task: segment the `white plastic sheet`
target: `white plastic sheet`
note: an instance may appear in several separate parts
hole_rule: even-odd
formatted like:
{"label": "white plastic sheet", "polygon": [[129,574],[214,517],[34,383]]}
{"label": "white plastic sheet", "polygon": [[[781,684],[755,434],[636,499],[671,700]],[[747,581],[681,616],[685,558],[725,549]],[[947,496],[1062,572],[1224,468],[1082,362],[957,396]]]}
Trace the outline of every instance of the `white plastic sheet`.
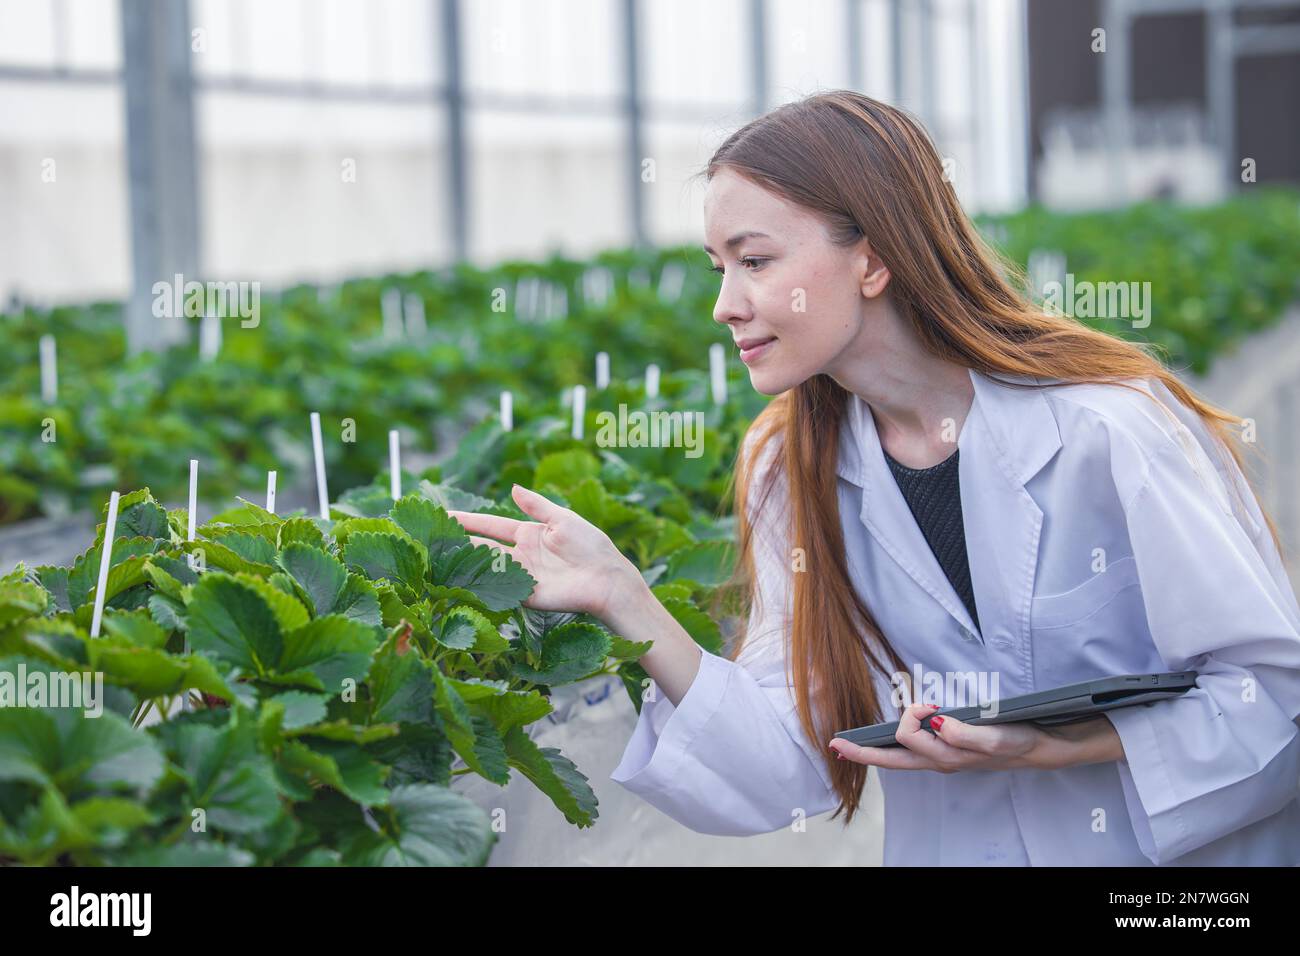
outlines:
{"label": "white plastic sheet", "polygon": [[630,738],[637,713],[619,679],[604,676],[554,689],[554,712],[528,728],[538,746],[559,748],[588,779],[600,802],[595,826],[581,829],[567,822],[555,805],[518,771],[511,770],[512,782],[504,789],[472,773],[456,777],[452,786],[490,812],[503,809],[505,828],[489,860],[492,866],[624,865],[881,865],[883,804],[874,772],[870,774],[859,815],[847,830],[828,814],[807,821],[804,832],[788,830],[742,838],[702,835],[685,828],[609,779]]}

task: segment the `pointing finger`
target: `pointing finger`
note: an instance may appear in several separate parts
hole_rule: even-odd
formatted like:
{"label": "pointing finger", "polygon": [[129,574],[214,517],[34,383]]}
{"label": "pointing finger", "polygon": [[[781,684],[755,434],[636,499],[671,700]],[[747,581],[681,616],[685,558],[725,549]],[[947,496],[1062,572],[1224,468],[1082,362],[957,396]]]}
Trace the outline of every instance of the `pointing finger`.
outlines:
{"label": "pointing finger", "polygon": [[489,536],[509,544],[516,544],[519,525],[526,523],[506,517],[473,512],[448,511],[449,515],[459,523],[469,533]]}

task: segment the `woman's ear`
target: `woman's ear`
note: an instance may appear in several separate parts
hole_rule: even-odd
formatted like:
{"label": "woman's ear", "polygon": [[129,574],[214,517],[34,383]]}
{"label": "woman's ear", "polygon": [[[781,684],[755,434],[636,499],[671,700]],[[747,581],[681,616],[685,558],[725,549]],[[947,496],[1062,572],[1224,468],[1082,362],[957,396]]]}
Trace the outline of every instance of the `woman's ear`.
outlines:
{"label": "woman's ear", "polygon": [[860,288],[863,295],[868,298],[874,298],[882,294],[887,286],[891,275],[879,255],[864,242],[858,258],[858,273],[860,277]]}

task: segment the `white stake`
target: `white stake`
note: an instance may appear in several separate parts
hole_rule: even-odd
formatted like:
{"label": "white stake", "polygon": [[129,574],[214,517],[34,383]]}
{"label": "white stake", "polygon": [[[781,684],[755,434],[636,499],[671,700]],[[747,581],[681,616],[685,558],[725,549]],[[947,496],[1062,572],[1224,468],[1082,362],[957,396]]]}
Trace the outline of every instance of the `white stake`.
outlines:
{"label": "white stake", "polygon": [[542,283],[539,289],[539,308],[541,316],[547,320],[554,318],[554,287],[551,282],[547,281]]}
{"label": "white stake", "polygon": [[381,306],[383,337],[385,341],[396,341],[401,339],[403,334],[402,293],[400,289],[390,288],[384,291],[381,298]]}
{"label": "white stake", "polygon": [[39,341],[40,370],[42,401],[48,404],[54,403],[57,399],[58,386],[56,352],[56,343],[53,334],[44,334]]}
{"label": "white stake", "polygon": [[392,498],[395,502],[401,498],[400,451],[400,439],[398,430],[394,429],[389,431],[390,483],[390,493]]}
{"label": "white stake", "polygon": [[[195,541],[197,513],[197,489],[198,467],[199,463],[197,459],[191,459],[187,522],[187,542]],[[191,694],[185,691],[182,700],[182,707],[186,710],[192,710]],[[198,570],[193,552],[189,552],[187,556],[187,562],[192,570]],[[190,652],[190,643],[187,635],[184,640],[183,651],[187,656]]]}
{"label": "white stake", "polygon": [[221,348],[222,338],[221,319],[215,315],[205,314],[202,318],[200,324],[200,358],[208,362],[215,360],[218,356]]}
{"label": "white stake", "polygon": [[724,345],[715,342],[709,349],[711,387],[714,405],[721,405],[725,403],[727,396],[727,390]]}
{"label": "white stake", "polygon": [[658,291],[660,298],[670,301],[675,301],[680,298],[685,276],[685,268],[681,262],[671,261],[664,265],[659,278]]}
{"label": "white stake", "polygon": [[[198,460],[190,459],[190,474],[187,521],[187,542],[195,541],[197,502],[197,482]],[[186,554],[187,563],[192,570],[197,570],[194,553],[190,552]]]}
{"label": "white stake", "polygon": [[105,601],[105,594],[110,566],[112,545],[114,540],[120,493],[113,490],[110,497],[103,547],[90,634],[93,639],[99,637]]}
{"label": "white stake", "polygon": [[527,293],[527,303],[525,315],[528,321],[533,321],[537,319],[541,293],[541,279],[536,276],[528,276],[526,285]]}
{"label": "white stake", "polygon": [[651,364],[647,366],[645,376],[645,388],[647,397],[652,398],[657,397],[659,392],[660,376],[660,368],[655,364]]}
{"label": "white stake", "polygon": [[190,476],[188,506],[187,541],[195,540],[196,525],[197,487],[198,467],[199,463],[197,459],[190,459]]}
{"label": "white stake", "polygon": [[419,338],[427,334],[427,323],[423,299],[420,295],[414,293],[406,294],[404,311],[406,335],[410,338]]}
{"label": "white stake", "polygon": [[266,510],[274,515],[275,512],[275,500],[277,471],[269,471],[268,476],[266,498]]}
{"label": "white stake", "polygon": [[610,362],[608,352],[597,352],[596,359],[595,383],[598,390],[602,390],[608,387],[610,375]]}
{"label": "white stake", "polygon": [[507,390],[501,392],[500,399],[500,420],[501,426],[504,431],[511,431],[513,427],[512,402],[512,393]]}
{"label": "white stake", "polygon": [[572,437],[576,439],[582,439],[584,431],[585,405],[585,386],[577,385],[573,387],[573,414]]}
{"label": "white stake", "polygon": [[320,514],[322,519],[329,520],[329,499],[327,490],[320,417],[319,412],[311,412],[311,424],[313,447]]}

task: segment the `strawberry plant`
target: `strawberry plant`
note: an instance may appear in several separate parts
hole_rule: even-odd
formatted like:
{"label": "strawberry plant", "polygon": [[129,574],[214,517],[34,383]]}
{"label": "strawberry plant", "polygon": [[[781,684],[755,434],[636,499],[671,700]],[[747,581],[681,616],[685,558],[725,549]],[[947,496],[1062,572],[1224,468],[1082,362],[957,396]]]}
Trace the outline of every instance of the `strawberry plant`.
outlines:
{"label": "strawberry plant", "polygon": [[[596,822],[597,802],[584,774],[556,749],[537,747],[526,728],[550,712],[549,688],[633,664],[643,651],[581,615],[542,614],[521,607],[535,584],[522,567],[494,549],[474,544],[440,504],[421,492],[405,496],[379,516],[361,516],[342,503],[328,521],[272,514],[247,501],[220,515],[184,541],[185,511],[167,511],[144,489],[121,498],[101,637],[89,637],[103,533],[70,567],[18,568],[0,580],[0,675],[101,673],[105,685],[102,716],[51,706],[0,707],[0,859],[35,864],[475,865],[484,863],[496,838],[487,814],[448,786],[456,774],[477,773],[503,786],[517,770],[551,798],[563,819],[582,828]],[[176,697],[192,694],[205,703],[173,713]],[[156,706],[166,718],[146,726],[144,716]]]}

